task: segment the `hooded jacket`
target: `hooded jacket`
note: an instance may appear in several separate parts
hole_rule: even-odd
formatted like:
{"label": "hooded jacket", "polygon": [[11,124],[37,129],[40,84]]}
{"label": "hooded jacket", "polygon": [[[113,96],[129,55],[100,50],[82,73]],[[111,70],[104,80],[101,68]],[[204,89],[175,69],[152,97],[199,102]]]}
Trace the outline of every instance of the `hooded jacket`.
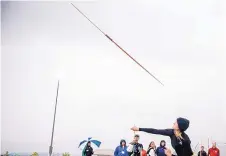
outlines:
{"label": "hooded jacket", "polygon": [[117,147],[116,148],[114,152],[114,156],[128,156],[127,148],[126,144],[123,148],[122,143],[123,142],[127,143],[126,142],[125,140],[121,140],[120,143],[121,144]]}
{"label": "hooded jacket", "polygon": [[162,135],[167,136],[169,136],[171,140],[171,144],[172,146],[175,150],[178,156],[192,156],[193,154],[190,144],[191,144],[191,142],[188,136],[185,132],[182,132],[182,138],[184,139],[180,139],[175,136],[174,131],[173,129],[166,129],[162,130],[150,128],[140,128],[139,131],[141,131],[149,133]]}
{"label": "hooded jacket", "polygon": [[92,147],[87,145],[85,149],[84,154],[86,156],[92,156],[94,152],[93,153],[93,148]]}
{"label": "hooded jacket", "polygon": [[160,145],[156,150],[156,152],[157,156],[166,156],[165,153],[165,148],[166,150],[165,144],[163,147],[162,145],[163,141],[166,145],[166,143],[163,139],[160,143]]}

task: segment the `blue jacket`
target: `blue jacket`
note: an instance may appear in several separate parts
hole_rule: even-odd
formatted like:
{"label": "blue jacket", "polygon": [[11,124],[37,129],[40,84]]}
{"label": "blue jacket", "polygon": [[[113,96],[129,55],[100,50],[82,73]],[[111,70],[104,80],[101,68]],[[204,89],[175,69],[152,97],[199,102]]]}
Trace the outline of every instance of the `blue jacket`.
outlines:
{"label": "blue jacket", "polygon": [[124,149],[122,146],[118,146],[115,150],[114,152],[114,156],[128,156],[127,148],[125,145]]}
{"label": "blue jacket", "polygon": [[166,148],[161,146],[157,148],[156,151],[157,156],[167,156],[165,154],[165,150]]}

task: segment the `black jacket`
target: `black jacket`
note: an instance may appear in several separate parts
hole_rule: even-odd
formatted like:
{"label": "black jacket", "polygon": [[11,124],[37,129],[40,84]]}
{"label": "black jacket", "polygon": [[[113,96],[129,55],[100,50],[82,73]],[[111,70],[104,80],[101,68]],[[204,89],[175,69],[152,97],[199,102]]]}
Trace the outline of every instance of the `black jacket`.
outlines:
{"label": "black jacket", "polygon": [[[207,153],[205,151],[199,151],[198,154],[198,156],[207,156]],[[201,152],[201,154],[199,153]]]}
{"label": "black jacket", "polygon": [[91,146],[87,146],[84,152],[85,155],[88,156],[92,156],[93,154],[93,148]]}
{"label": "black jacket", "polygon": [[192,156],[193,154],[190,144],[191,144],[191,142],[188,136],[188,135],[183,132],[182,134],[182,138],[184,139],[179,139],[175,136],[174,131],[173,129],[167,129],[161,130],[150,128],[141,128],[138,130],[143,131],[149,133],[162,135],[167,136],[169,136],[171,140],[171,144],[172,146],[175,150],[178,156]]}
{"label": "black jacket", "polygon": [[133,145],[133,152],[128,152],[129,156],[131,156],[133,153],[133,156],[140,156],[140,153],[143,148],[143,145],[139,143],[129,143]]}

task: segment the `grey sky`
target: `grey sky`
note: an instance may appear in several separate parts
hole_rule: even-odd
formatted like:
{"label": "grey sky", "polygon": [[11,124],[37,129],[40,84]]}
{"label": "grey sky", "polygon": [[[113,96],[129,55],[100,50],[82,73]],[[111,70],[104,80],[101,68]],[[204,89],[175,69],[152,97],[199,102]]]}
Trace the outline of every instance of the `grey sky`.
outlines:
{"label": "grey sky", "polygon": [[[164,83],[164,88],[126,56],[100,33],[67,2],[1,2],[2,20],[2,117],[2,151],[8,150],[22,152],[47,151],[49,146],[57,81],[60,76],[59,101],[54,142],[54,150],[61,152],[68,151],[72,153],[78,153],[77,144],[82,140],[90,136],[103,141],[102,148],[114,148],[121,138],[131,141],[133,133],[128,129],[135,124],[142,127],[149,127],[164,128],[171,127],[176,117],[181,116],[187,117],[191,122],[191,126],[187,132],[194,143],[201,142],[206,145],[208,137],[221,142],[226,142],[225,73],[225,39],[226,15],[223,0],[205,0],[193,1],[169,0],[150,1],[146,0],[140,1],[101,1],[73,2],[79,8],[120,45],[138,60]],[[153,139],[157,142],[165,137],[142,134],[141,139],[145,146]]]}

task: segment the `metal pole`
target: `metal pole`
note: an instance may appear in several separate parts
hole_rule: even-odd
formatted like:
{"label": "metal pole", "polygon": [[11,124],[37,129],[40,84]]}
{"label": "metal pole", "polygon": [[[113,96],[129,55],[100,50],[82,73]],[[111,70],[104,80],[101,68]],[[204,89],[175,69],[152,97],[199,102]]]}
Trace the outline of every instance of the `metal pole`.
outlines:
{"label": "metal pole", "polygon": [[53,138],[54,134],[55,122],[56,115],[57,105],[58,96],[59,86],[59,81],[58,79],[57,91],[55,105],[54,117],[53,121],[52,134],[51,139],[51,143],[49,147],[49,156],[53,155],[52,154],[53,148],[52,143],[53,145]]}

